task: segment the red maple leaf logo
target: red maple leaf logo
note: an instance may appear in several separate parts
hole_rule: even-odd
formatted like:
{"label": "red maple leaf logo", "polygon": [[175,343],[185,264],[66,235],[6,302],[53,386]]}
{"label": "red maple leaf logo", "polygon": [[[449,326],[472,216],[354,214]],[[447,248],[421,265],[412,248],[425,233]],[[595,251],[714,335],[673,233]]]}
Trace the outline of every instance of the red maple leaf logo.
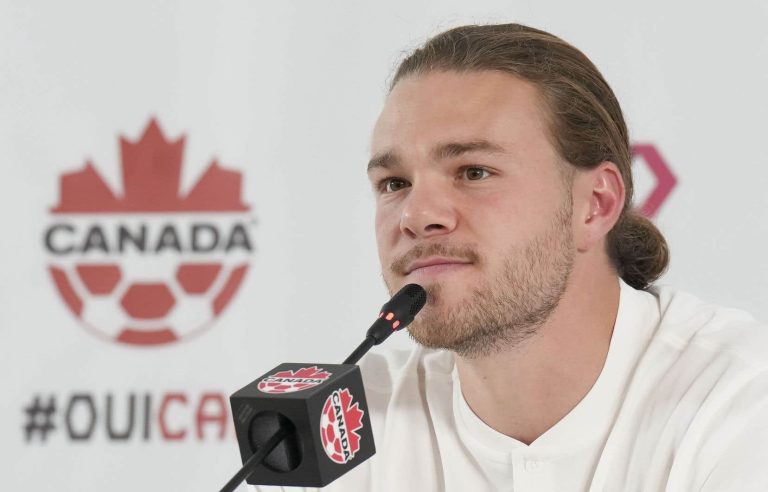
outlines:
{"label": "red maple leaf logo", "polygon": [[152,118],[138,141],[132,142],[121,136],[120,141],[121,165],[124,193],[122,197],[116,196],[89,160],[82,170],[62,175],[60,183],[60,203],[52,209],[52,213],[85,213],[104,212],[111,213],[160,212],[177,212],[246,211],[250,208],[241,201],[241,173],[223,169],[215,158],[186,196],[181,196],[179,189],[185,135],[172,142],[166,139],[156,120]]}
{"label": "red maple leaf logo", "polygon": [[360,436],[356,431],[363,427],[362,420],[363,412],[359,407],[359,403],[355,402],[354,405],[351,405],[353,398],[347,388],[340,391],[340,396],[342,404],[342,410],[347,428],[349,432],[348,437],[350,444],[350,451],[353,456],[360,448]]}
{"label": "red maple leaf logo", "polygon": [[309,368],[302,368],[295,371],[288,370],[276,372],[272,377],[291,378],[309,378],[326,379],[332,375],[317,366],[313,366]]}
{"label": "red maple leaf logo", "polygon": [[347,388],[339,388],[328,396],[323,407],[320,419],[320,436],[323,449],[328,457],[333,461],[340,464],[346,463],[353,459],[360,448],[361,437],[357,431],[363,427],[362,419],[365,412],[359,408],[359,403],[353,403],[353,397]]}
{"label": "red maple leaf logo", "polygon": [[[123,192],[118,192],[110,188],[92,162],[86,161],[82,169],[60,175],[59,203],[50,209],[56,220],[45,231],[45,245],[53,259],[49,269],[55,285],[68,307],[88,330],[107,339],[131,345],[154,345],[170,343],[206,330],[230,302],[240,286],[248,267],[244,257],[252,251],[247,218],[236,218],[251,208],[241,200],[242,177],[240,172],[224,169],[213,158],[188,192],[180,192],[185,135],[168,140],[155,119],[150,119],[140,138],[135,141],[119,136],[120,167]],[[80,214],[93,217],[87,225],[63,214]],[[206,217],[204,224],[196,219],[197,213],[217,212],[217,217]],[[122,214],[152,213],[153,217],[126,217]],[[187,217],[174,217],[183,211]]]}

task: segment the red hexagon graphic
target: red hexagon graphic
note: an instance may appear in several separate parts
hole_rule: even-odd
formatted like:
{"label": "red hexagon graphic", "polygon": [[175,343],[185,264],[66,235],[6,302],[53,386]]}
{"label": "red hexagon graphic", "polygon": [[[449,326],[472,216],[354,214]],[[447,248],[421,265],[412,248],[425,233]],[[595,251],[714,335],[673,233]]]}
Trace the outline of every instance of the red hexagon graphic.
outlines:
{"label": "red hexagon graphic", "polygon": [[164,317],[171,309],[175,303],[175,299],[172,293],[164,283],[136,283],[131,285],[121,299],[121,304],[129,316],[138,319],[155,319]]}
{"label": "red hexagon graphic", "polygon": [[215,263],[203,263],[199,264],[183,264],[178,267],[176,277],[180,285],[186,293],[201,294],[207,292],[219,274],[222,268],[221,264]]}
{"label": "red hexagon graphic", "polygon": [[78,264],[76,270],[83,283],[90,293],[94,295],[106,295],[111,293],[118,283],[121,277],[121,271],[119,266],[113,264],[103,265]]}
{"label": "red hexagon graphic", "polygon": [[633,157],[638,157],[648,168],[656,179],[656,184],[654,188],[644,201],[638,208],[641,214],[649,218],[654,217],[677,184],[677,179],[664,159],[653,144],[637,143],[632,145],[631,151]]}

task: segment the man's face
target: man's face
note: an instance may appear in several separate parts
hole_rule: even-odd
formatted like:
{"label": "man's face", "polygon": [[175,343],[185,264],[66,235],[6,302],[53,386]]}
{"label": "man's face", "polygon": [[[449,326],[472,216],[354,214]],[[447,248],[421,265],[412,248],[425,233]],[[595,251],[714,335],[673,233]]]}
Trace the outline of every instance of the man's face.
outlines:
{"label": "man's face", "polygon": [[465,356],[485,355],[529,336],[553,311],[562,296],[573,264],[574,254],[571,226],[572,211],[570,181],[556,152],[550,142],[545,110],[535,87],[528,82],[500,72],[485,71],[468,73],[436,72],[401,79],[391,92],[374,130],[369,174],[376,196],[376,234],[383,276],[391,293],[411,282],[424,286],[430,295],[428,304],[409,329],[414,339],[425,346],[451,349]]}

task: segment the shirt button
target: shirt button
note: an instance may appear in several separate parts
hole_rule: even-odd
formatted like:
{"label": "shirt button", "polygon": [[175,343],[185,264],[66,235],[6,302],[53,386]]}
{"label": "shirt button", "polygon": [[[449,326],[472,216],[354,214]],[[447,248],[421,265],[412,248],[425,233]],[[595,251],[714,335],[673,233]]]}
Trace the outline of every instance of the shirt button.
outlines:
{"label": "shirt button", "polygon": [[524,467],[525,471],[532,471],[537,470],[540,464],[538,461],[527,461],[524,463]]}

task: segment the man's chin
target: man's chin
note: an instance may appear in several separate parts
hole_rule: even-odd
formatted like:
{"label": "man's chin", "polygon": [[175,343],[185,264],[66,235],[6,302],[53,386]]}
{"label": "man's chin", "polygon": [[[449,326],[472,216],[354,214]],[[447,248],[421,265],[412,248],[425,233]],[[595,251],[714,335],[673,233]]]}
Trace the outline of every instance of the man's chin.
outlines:
{"label": "man's chin", "polygon": [[409,336],[414,342],[423,347],[433,349],[440,349],[445,348],[444,340],[441,340],[440,334],[436,332],[434,325],[427,325],[423,323],[418,324],[414,323],[408,327]]}
{"label": "man's chin", "polygon": [[453,328],[450,313],[446,311],[446,306],[441,303],[437,303],[428,297],[428,304],[422,309],[408,328],[411,338],[418,343],[430,348],[443,348],[450,343],[449,336],[450,332]]}
{"label": "man's chin", "polygon": [[419,345],[425,348],[432,349],[439,349],[455,351],[460,342],[457,333],[453,332],[453,327],[448,323],[437,318],[430,317],[419,322],[414,321],[408,328],[410,338]]}

